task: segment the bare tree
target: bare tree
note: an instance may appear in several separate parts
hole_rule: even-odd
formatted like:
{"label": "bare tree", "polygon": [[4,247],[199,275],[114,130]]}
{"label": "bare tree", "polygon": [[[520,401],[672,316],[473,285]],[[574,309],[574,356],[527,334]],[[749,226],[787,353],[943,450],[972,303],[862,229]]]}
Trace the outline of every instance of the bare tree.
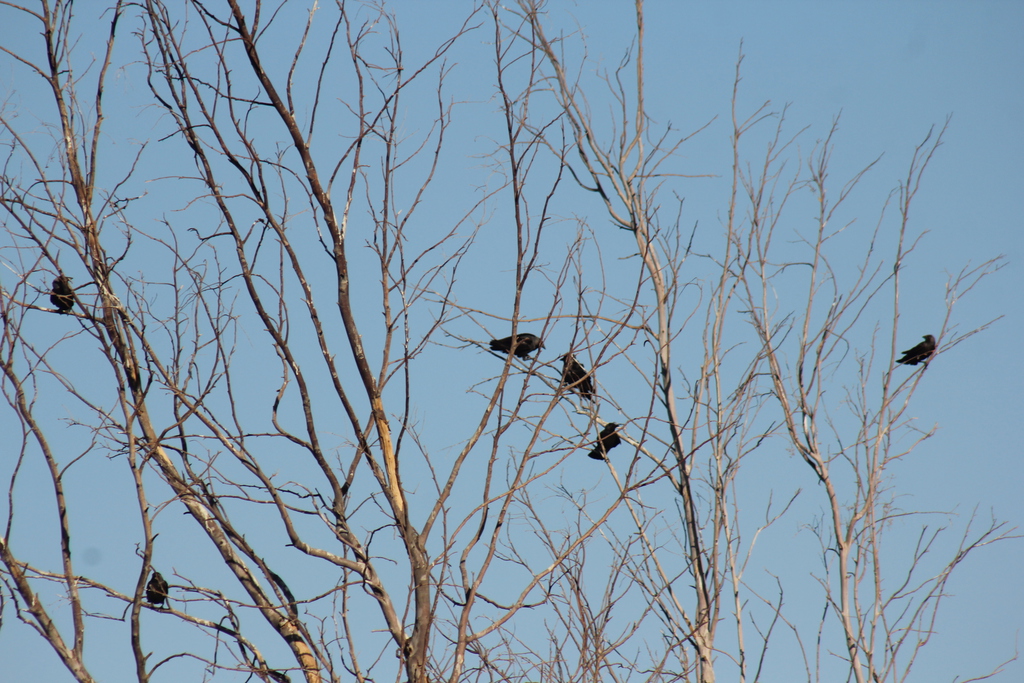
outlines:
{"label": "bare tree", "polygon": [[[908,557],[890,561],[880,542],[892,520],[912,513],[896,509],[894,492],[885,486],[890,466],[930,432],[911,439],[910,447],[896,445],[917,429],[905,415],[921,375],[893,380],[899,325],[900,269],[913,250],[908,225],[912,201],[944,131],[928,133],[898,189],[899,221],[895,231],[882,219],[864,241],[862,264],[847,275],[845,262],[839,267],[830,242],[849,225],[831,228],[834,215],[870,165],[836,191],[828,178],[835,128],[799,170],[787,172],[788,152],[802,132],[786,133],[785,112],[773,112],[768,102],[748,116],[738,112],[739,58],[733,98],[733,188],[721,246],[707,256],[681,243],[679,223],[664,225],[660,194],[670,178],[684,175],[672,165],[673,154],[688,138],[673,139],[671,128],[653,132],[645,100],[643,2],[635,5],[638,31],[631,55],[605,81],[617,105],[610,132],[603,135],[589,103],[591,91],[565,62],[559,40],[547,37],[539,4],[521,2],[551,71],[552,89],[574,143],[571,155],[552,147],[581,186],[599,196],[613,225],[632,234],[648,277],[640,302],[650,301],[645,326],[654,355],[650,386],[663,408],[664,447],[650,455],[665,468],[679,499],[680,524],[689,566],[674,577],[663,569],[654,546],[646,543],[644,581],[648,592],[701,683],[716,681],[715,653],[723,650],[716,636],[730,609],[736,634],[728,651],[740,680],[760,679],[771,636],[780,621],[793,629],[808,662],[803,637],[818,632],[814,663],[807,666],[808,680],[830,679],[821,657],[834,652],[819,636],[835,618],[845,641],[848,671],[837,673],[858,681],[904,680],[921,648],[927,643],[946,581],[970,551],[1010,536],[1005,524],[994,521],[978,533],[970,523],[946,560],[928,559],[941,532],[922,526],[919,544]],[[831,524],[818,528],[827,573],[819,577],[826,609],[816,630],[791,623],[782,612],[784,589],[780,583],[777,599],[762,596],[745,584],[744,573],[755,543],[743,543],[735,481],[743,460],[765,443],[784,436],[812,470],[831,514]],[[703,361],[689,387],[692,409],[682,414],[672,348],[683,333],[676,308],[690,262],[698,257],[720,268],[718,277],[690,280],[704,292]],[[874,391],[875,353],[851,348],[851,341],[889,295],[893,304],[879,317],[892,320],[880,394]],[[786,207],[804,188],[812,189],[819,210],[816,224],[797,231],[803,252],[779,243]],[[997,258],[950,278],[944,336],[957,301],[1002,264]],[[746,162],[741,142],[772,118],[778,122],[761,159]],[[744,312],[758,336],[752,344],[725,326],[733,311]],[[840,408],[825,397],[843,386],[855,420],[836,416]],[[792,498],[778,510],[769,507],[753,539],[789,508]],[[752,659],[744,630],[748,622],[757,629],[759,652]],[[751,596],[766,605],[767,618],[744,614]],[[785,305],[777,293],[783,289],[805,302],[803,310]],[[948,338],[947,347],[961,342],[982,328]],[[890,257],[876,248],[892,233]],[[687,604],[678,598],[685,586],[691,593]],[[649,521],[637,519],[642,537]],[[890,565],[909,567],[902,577]]]}
{"label": "bare tree", "polygon": [[[8,106],[0,116],[6,155],[0,188],[5,221],[2,348],[3,391],[16,428],[0,554],[5,608],[35,630],[77,681],[95,680],[85,634],[113,620],[138,681],[202,674],[264,680],[695,680],[708,683],[719,675],[758,680],[781,626],[793,632],[811,681],[831,677],[834,642],[807,638],[838,626],[850,679],[902,680],[928,636],[947,578],[968,552],[1008,535],[999,523],[964,535],[953,556],[931,569],[939,534],[924,531],[903,575],[891,571],[880,541],[898,515],[885,469],[909,451],[899,435],[915,433],[906,411],[924,367],[905,377],[893,373],[899,318],[899,268],[916,244],[909,221],[912,198],[942,134],[924,141],[897,196],[900,220],[889,259],[870,245],[852,276],[831,256],[832,220],[857,178],[829,205],[831,138],[787,177],[790,142],[782,116],[756,172],[743,160],[743,140],[768,125],[768,105],[744,120],[734,105],[733,192],[721,240],[705,251],[663,211],[661,195],[691,181],[674,154],[688,138],[653,131],[644,96],[643,7],[637,2],[635,50],[595,88],[537,4],[477,7],[433,52],[406,58],[398,18],[377,4],[315,5],[297,22],[295,8],[146,0],[87,16],[69,3],[5,6],[4,12],[42,34],[35,49],[3,53],[48,94],[30,98],[32,124]],[[781,443],[800,456],[832,519],[816,528],[826,562],[819,581],[826,616],[810,625],[784,609],[785,581],[769,596],[745,576],[759,534],[791,512],[799,486],[759,505],[764,517],[751,526],[738,480],[745,464]],[[449,86],[456,53],[484,35],[493,80],[486,111]],[[780,218],[796,190],[811,187],[818,199],[819,219],[797,249],[779,245]],[[115,562],[85,571],[87,540],[108,508],[119,522]],[[953,278],[939,352],[971,335],[954,331],[953,304],[999,264],[992,262]],[[891,340],[888,355],[849,342],[864,325]],[[526,334],[545,340],[527,353],[487,342]],[[589,100],[608,97],[617,107],[611,126],[595,121]],[[476,141],[469,173],[452,161],[467,136]],[[462,172],[473,190],[456,196],[438,177]],[[801,307],[784,307],[773,296],[778,287],[800,289]],[[576,358],[588,384],[566,380],[561,358]],[[580,472],[604,474],[612,488],[579,484]],[[703,353],[682,370],[676,351],[684,344]],[[133,84],[108,105],[115,73]],[[830,391],[844,390],[854,418],[843,416]],[[886,241],[890,225],[880,218],[869,244]],[[753,334],[732,329],[738,312]],[[596,198],[586,215],[571,208]],[[37,520],[56,518],[58,534]]]}

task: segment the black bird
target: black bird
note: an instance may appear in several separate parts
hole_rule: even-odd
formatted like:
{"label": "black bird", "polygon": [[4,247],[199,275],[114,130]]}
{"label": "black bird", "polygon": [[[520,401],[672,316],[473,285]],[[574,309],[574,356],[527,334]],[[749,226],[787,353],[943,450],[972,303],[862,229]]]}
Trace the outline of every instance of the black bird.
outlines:
{"label": "black bird", "polygon": [[599,460],[606,460],[607,452],[621,443],[621,439],[617,433],[618,423],[608,423],[601,431],[599,437],[599,441],[596,447],[588,453],[588,458]]}
{"label": "black bird", "polygon": [[903,352],[903,357],[897,360],[896,363],[911,365],[916,365],[923,362],[927,365],[931,357],[936,352],[936,344],[935,339],[931,334],[923,336],[924,341],[909,349]]}
{"label": "black bird", "polygon": [[[544,347],[543,341],[534,334],[526,333],[520,333],[516,335],[515,350],[515,355],[520,358],[527,359],[530,353],[538,349]],[[513,338],[510,336],[502,339],[492,339],[490,342],[490,347],[492,351],[507,352],[512,351],[512,344]]]}
{"label": "black bird", "polygon": [[62,314],[66,313],[74,308],[74,291],[70,285],[70,278],[64,275],[60,275],[52,281],[52,291],[50,295],[50,301],[56,307],[58,312]]}
{"label": "black bird", "polygon": [[587,373],[586,369],[579,362],[572,353],[567,353],[562,357],[563,365],[562,384],[567,387],[576,391],[584,398],[593,402],[594,396],[594,387],[592,374]]}
{"label": "black bird", "polygon": [[168,596],[169,585],[159,572],[154,571],[153,575],[147,584],[146,589],[146,597],[147,601],[155,606],[160,606],[167,600]]}

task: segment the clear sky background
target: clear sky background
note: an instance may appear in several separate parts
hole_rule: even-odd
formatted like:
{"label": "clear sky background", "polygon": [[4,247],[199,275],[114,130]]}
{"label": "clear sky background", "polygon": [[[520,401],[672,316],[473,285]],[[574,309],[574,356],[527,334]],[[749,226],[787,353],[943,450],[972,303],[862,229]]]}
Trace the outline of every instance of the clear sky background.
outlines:
{"label": "clear sky background", "polygon": [[[928,232],[903,276],[903,348],[910,348],[922,334],[936,333],[945,312],[945,283],[950,274],[1002,254],[1007,266],[981,284],[956,311],[961,332],[1000,318],[990,329],[944,354],[930,367],[911,410],[926,425],[937,425],[940,432],[896,468],[894,483],[904,509],[957,510],[963,521],[976,511],[983,525],[991,515],[1018,527],[1024,520],[1024,454],[1018,434],[1024,419],[1024,364],[1013,340],[1024,336],[1021,202],[1024,194],[1024,3],[1020,2],[648,2],[646,43],[648,108],[656,123],[686,132],[711,124],[679,152],[687,173],[715,175],[680,187],[686,198],[683,226],[697,223],[712,231],[725,217],[731,162],[729,109],[738,54],[744,52],[739,109],[751,112],[769,99],[775,111],[786,105],[792,132],[808,126],[799,147],[807,152],[840,116],[832,171],[837,178],[848,178],[881,155],[881,159],[859,187],[849,212],[872,225],[886,196],[904,178],[914,147],[951,117],[944,142],[928,170],[912,216],[912,228]],[[1018,575],[1024,563],[1024,543],[1018,540],[996,545],[971,556],[952,579],[932,643],[915,667],[911,681],[933,682],[988,671],[1020,648],[1024,618],[1024,589]],[[631,40],[634,22],[631,2],[552,2],[555,21],[568,28],[574,19],[587,36],[590,57],[613,69]],[[459,24],[469,2],[393,2],[410,63],[430,51]],[[490,37],[485,27],[453,51],[448,93],[472,106],[493,110],[493,69],[485,46]],[[13,680],[68,680],[48,647],[26,629],[7,623],[0,631],[0,660]],[[474,170],[467,168],[437,181],[435,196],[458,195]],[[0,63],[0,85],[9,90],[27,82],[6,60]],[[39,39],[33,32],[6,33],[0,29],[3,45],[17,48]],[[117,84],[126,93],[146,87],[138,72],[128,69]],[[1024,681],[1024,661],[1009,664],[997,681]],[[480,151],[466,138],[448,154],[472,156]],[[160,137],[148,121],[135,133],[141,140]],[[307,8],[298,2],[283,9],[304,22]],[[446,220],[445,208],[436,200],[425,209]],[[129,125],[138,109],[111,112]],[[778,533],[798,534],[795,521]],[[782,491],[789,482],[767,480]],[[19,93],[29,100],[47,93]],[[40,675],[38,655],[43,658],[45,675]],[[125,39],[122,50],[136,47]]]}

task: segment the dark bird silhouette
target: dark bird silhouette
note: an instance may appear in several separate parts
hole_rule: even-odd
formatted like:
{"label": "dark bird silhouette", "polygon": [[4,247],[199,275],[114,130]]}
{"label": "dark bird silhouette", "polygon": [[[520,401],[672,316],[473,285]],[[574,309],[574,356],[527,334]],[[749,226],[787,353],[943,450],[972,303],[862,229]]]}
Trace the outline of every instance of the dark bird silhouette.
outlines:
{"label": "dark bird silhouette", "polygon": [[[526,333],[520,333],[516,335],[515,350],[514,352],[517,357],[527,359],[530,353],[538,349],[544,347],[543,341],[534,334]],[[501,352],[508,352],[512,351],[513,340],[512,336],[501,339],[491,339],[490,344],[491,350]]]}
{"label": "dark bird silhouette", "polygon": [[154,571],[153,575],[147,584],[146,589],[146,597],[147,601],[155,606],[159,606],[164,604],[168,597],[169,585],[159,572]]}
{"label": "dark bird silhouette", "polygon": [[917,365],[923,362],[927,365],[931,357],[936,352],[936,344],[935,339],[931,334],[923,336],[924,341],[909,349],[903,352],[903,357],[897,360],[897,363],[909,365]]}
{"label": "dark bird silhouette", "polygon": [[562,357],[563,363],[562,384],[568,388],[575,390],[585,399],[593,401],[594,397],[594,386],[592,374],[589,374],[581,363],[576,359],[572,353],[567,353]]}
{"label": "dark bird silhouette", "polygon": [[597,460],[606,460],[607,452],[621,443],[621,439],[617,433],[618,423],[608,423],[601,431],[599,437],[599,441],[596,447],[588,453],[588,457]]}
{"label": "dark bird silhouette", "polygon": [[64,275],[60,275],[52,281],[52,291],[50,295],[50,301],[56,307],[58,312],[62,314],[66,313],[74,308],[74,291],[70,284],[70,278]]}

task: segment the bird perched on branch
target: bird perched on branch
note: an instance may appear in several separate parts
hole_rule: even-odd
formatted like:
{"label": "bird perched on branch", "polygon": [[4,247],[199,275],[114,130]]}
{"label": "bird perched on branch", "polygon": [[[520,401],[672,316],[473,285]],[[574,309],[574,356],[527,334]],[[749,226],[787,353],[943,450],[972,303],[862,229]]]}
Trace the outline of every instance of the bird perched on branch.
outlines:
{"label": "bird perched on branch", "polygon": [[903,357],[897,360],[897,363],[909,365],[916,365],[923,362],[927,366],[929,361],[936,351],[936,345],[935,338],[930,334],[923,337],[924,341],[909,349],[903,352]]}
{"label": "bird perched on branch", "polygon": [[164,604],[168,597],[169,585],[159,572],[154,572],[146,587],[146,597],[147,601],[155,606],[159,606]]}
{"label": "bird perched on branch", "polygon": [[572,353],[567,353],[562,357],[563,363],[562,384],[568,388],[576,391],[584,398],[591,401],[594,401],[594,386],[592,374],[588,373],[582,364],[576,359]]}
{"label": "bird perched on branch", "polygon": [[[523,359],[527,359],[530,353],[544,346],[542,339],[533,334],[527,333],[520,333],[515,336],[515,344],[514,352],[516,356]],[[513,337],[511,336],[501,339],[491,339],[490,344],[491,350],[501,352],[509,352],[513,350]]]}
{"label": "bird perched on branch", "polygon": [[599,460],[606,460],[607,452],[621,443],[621,439],[617,432],[619,425],[616,423],[609,423],[600,431],[599,440],[597,446],[587,454],[589,458]]}
{"label": "bird perched on branch", "polygon": [[74,306],[74,291],[70,284],[71,278],[64,275],[60,275],[52,281],[52,290],[50,296],[50,301],[56,308],[58,313],[64,314],[71,310]]}

